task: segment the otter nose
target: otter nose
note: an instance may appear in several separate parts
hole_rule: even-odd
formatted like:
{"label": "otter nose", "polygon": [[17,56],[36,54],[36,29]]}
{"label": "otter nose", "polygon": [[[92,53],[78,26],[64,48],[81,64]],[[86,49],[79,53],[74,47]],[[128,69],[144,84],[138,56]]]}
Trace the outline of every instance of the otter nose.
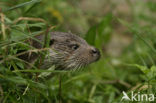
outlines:
{"label": "otter nose", "polygon": [[95,55],[100,55],[100,53],[98,49],[97,48],[93,48],[91,51],[92,54]]}

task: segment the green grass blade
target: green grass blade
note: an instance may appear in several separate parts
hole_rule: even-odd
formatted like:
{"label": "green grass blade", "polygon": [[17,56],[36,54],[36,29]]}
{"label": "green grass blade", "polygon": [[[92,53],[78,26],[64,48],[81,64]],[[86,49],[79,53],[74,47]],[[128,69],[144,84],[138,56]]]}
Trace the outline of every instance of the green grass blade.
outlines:
{"label": "green grass blade", "polygon": [[23,7],[23,6],[28,5],[34,3],[41,2],[41,0],[31,0],[31,1],[20,4],[14,6],[8,9],[2,11],[2,12],[6,12],[12,10]]}

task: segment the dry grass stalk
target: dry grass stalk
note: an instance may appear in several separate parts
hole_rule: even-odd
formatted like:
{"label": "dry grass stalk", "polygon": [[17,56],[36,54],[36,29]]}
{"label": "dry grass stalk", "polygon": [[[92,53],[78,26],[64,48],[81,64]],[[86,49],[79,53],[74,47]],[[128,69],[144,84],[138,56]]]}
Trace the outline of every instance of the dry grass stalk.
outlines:
{"label": "dry grass stalk", "polygon": [[1,26],[3,38],[5,41],[6,37],[5,26],[4,21],[5,23],[4,19],[4,15],[5,14],[1,13],[0,14],[1,19],[0,17],[1,25]]}
{"label": "dry grass stalk", "polygon": [[47,23],[44,19],[38,18],[25,17],[20,17],[13,22],[15,24],[20,21],[24,20],[29,21],[38,21],[43,22],[47,24]]}

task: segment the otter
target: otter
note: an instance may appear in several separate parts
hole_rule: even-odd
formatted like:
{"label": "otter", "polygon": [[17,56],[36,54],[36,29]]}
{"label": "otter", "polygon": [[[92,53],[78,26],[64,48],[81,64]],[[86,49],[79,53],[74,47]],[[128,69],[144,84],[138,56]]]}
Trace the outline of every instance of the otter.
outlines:
{"label": "otter", "polygon": [[[47,69],[51,67],[53,65],[55,65],[55,69],[58,70],[74,70],[78,69],[98,60],[99,60],[100,56],[100,53],[98,49],[93,46],[89,45],[86,41],[77,35],[71,33],[57,32],[50,32],[50,36],[49,47],[48,52],[45,57],[41,66],[41,69]],[[32,46],[38,49],[39,49],[43,48],[43,44],[45,37],[46,36],[42,34],[35,37],[38,40],[33,40],[32,42]],[[35,53],[28,58],[28,54],[23,56],[27,61],[32,62],[37,59],[38,55]]]}

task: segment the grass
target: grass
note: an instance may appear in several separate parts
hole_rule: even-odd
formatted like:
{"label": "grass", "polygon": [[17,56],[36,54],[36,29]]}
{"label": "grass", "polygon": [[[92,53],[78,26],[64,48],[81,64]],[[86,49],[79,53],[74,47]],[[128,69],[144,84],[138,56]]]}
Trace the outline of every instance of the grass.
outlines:
{"label": "grass", "polygon": [[[80,0],[76,1],[68,0],[67,1],[61,0],[53,1],[45,0],[21,0],[16,2],[9,0],[1,0],[0,3],[0,73],[0,103],[59,103],[60,96],[61,95],[62,103],[120,103],[123,95],[122,92],[125,91],[130,97],[131,91],[143,93],[156,94],[155,90],[156,80],[156,69],[155,65],[156,57],[155,53],[156,51],[156,43],[155,39],[156,35],[155,25],[156,19],[155,20],[156,3],[153,1],[135,1],[135,2],[128,0],[125,2],[121,2],[117,3],[112,0],[108,1],[110,2],[97,0],[100,2],[98,3],[90,2],[85,2]],[[43,33],[48,34],[49,31],[62,31],[66,32],[71,31],[74,33],[79,34],[90,44],[95,46],[100,49],[102,56],[100,60],[77,72],[49,70],[40,70],[38,65],[32,65],[27,62],[17,58],[17,52],[21,50],[36,52],[41,55],[46,53],[35,49],[27,43],[25,42],[29,37],[35,40],[34,36]],[[56,75],[50,79],[43,78],[39,81],[37,77],[40,73],[52,73],[56,73]],[[62,85],[61,93],[60,95],[59,87],[60,82],[59,79],[61,75]],[[32,66],[34,68],[24,68],[25,63]],[[127,103],[139,103],[134,101],[121,101]],[[152,103],[148,101],[139,101],[142,103]],[[41,62],[42,58],[38,58],[38,64]],[[44,46],[48,48],[48,45]]]}

